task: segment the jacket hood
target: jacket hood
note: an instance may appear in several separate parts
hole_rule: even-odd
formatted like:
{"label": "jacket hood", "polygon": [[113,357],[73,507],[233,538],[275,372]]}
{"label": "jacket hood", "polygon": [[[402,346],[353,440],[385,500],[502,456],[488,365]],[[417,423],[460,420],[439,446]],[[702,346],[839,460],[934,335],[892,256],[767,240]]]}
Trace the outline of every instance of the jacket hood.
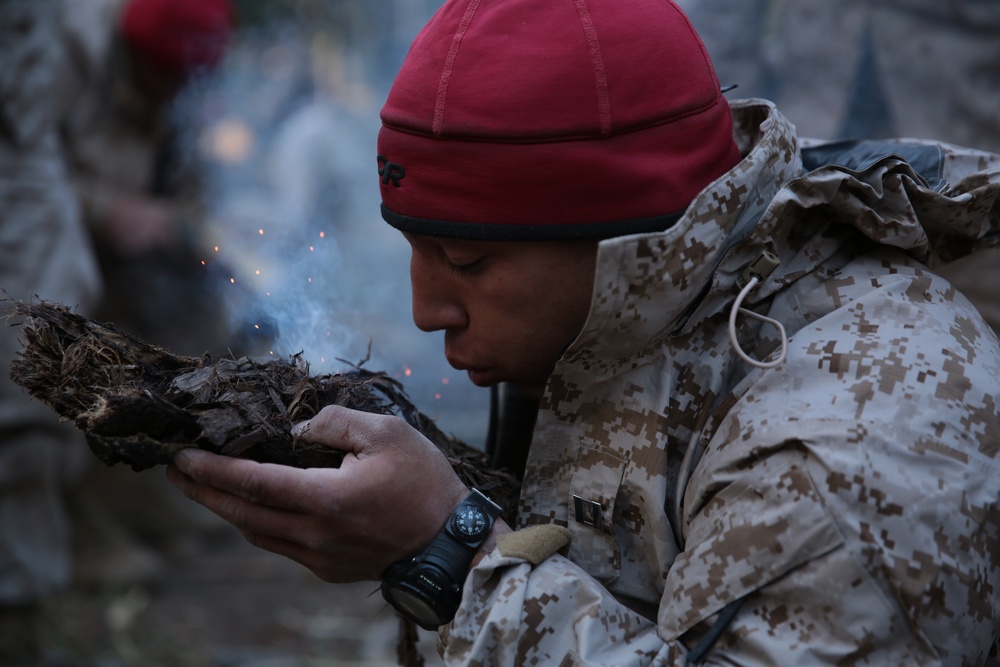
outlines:
{"label": "jacket hood", "polygon": [[820,142],[797,139],[793,125],[769,101],[753,99],[733,102],[734,136],[744,159],[701,192],[675,226],[665,231],[610,239],[600,244],[592,308],[586,325],[568,352],[583,351],[586,356],[625,358],[655,343],[664,336],[688,331],[731,305],[739,290],[738,282],[748,267],[766,251],[780,259],[779,267],[761,283],[745,304],[757,303],[815,269],[843,244],[830,242],[831,237],[861,236],[872,243],[893,246],[932,266],[954,260],[978,248],[1000,245],[1000,156],[934,142],[914,140]]}

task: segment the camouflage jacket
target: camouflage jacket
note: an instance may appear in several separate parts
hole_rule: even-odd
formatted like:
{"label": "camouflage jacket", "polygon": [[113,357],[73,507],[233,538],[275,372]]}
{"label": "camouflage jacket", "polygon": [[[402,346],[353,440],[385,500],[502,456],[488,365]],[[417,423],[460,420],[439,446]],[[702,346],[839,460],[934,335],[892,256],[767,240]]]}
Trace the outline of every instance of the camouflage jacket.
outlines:
{"label": "camouflage jacket", "polygon": [[[526,471],[517,528],[541,524],[565,525],[573,535],[570,546],[536,564],[498,548],[470,572],[457,618],[440,632],[439,647],[447,664],[590,665],[788,664],[969,665],[985,662],[1000,627],[1000,345],[976,309],[926,266],[996,242],[1000,233],[1000,156],[923,142],[799,145],[789,122],[767,102],[747,99],[732,105],[743,161],[700,194],[681,221],[669,231],[614,239],[601,243],[591,314],[582,332],[557,363],[541,402]],[[781,261],[742,304],[783,324],[788,335],[786,360],[775,368],[756,368],[737,357],[727,326],[743,273],[767,250]],[[740,314],[735,332],[740,347],[758,360],[776,356],[782,346],[775,327]]]}

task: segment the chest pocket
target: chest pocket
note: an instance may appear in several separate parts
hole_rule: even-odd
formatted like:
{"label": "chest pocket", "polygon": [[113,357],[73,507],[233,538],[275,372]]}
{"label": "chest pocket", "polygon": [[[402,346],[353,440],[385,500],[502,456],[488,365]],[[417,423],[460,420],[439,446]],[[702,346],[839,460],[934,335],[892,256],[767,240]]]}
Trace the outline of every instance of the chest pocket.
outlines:
{"label": "chest pocket", "polygon": [[568,556],[597,580],[607,585],[618,579],[621,571],[621,549],[614,530],[615,503],[629,462],[628,457],[613,451],[586,446],[580,450],[575,473],[570,484],[568,527],[573,536]]}

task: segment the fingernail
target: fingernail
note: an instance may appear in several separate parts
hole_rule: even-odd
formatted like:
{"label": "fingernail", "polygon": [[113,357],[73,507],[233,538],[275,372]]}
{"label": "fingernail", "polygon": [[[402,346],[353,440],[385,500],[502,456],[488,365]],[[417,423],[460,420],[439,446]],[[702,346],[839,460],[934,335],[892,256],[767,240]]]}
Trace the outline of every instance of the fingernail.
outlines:
{"label": "fingernail", "polygon": [[296,424],[292,426],[291,433],[294,438],[299,435],[307,428],[311,420],[306,420]]}
{"label": "fingernail", "polygon": [[174,456],[174,465],[182,471],[187,472],[190,468],[198,454],[198,450],[195,448],[186,448],[177,452]]}

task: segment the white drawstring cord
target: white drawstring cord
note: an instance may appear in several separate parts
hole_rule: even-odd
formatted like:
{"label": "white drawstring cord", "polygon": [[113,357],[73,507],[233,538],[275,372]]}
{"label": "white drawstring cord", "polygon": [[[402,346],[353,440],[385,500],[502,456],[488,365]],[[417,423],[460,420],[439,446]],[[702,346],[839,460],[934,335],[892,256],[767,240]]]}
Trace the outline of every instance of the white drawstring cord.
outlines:
{"label": "white drawstring cord", "polygon": [[[787,354],[787,336],[783,325],[778,321],[741,307],[744,300],[749,293],[759,282],[759,277],[751,276],[737,297],[730,312],[728,330],[732,347],[739,357],[752,366],[764,369],[775,368],[783,363]],[[778,329],[781,340],[781,348],[779,356],[772,361],[764,362],[751,358],[741,347],[737,339],[736,328],[736,320],[738,312],[772,325]]]}

